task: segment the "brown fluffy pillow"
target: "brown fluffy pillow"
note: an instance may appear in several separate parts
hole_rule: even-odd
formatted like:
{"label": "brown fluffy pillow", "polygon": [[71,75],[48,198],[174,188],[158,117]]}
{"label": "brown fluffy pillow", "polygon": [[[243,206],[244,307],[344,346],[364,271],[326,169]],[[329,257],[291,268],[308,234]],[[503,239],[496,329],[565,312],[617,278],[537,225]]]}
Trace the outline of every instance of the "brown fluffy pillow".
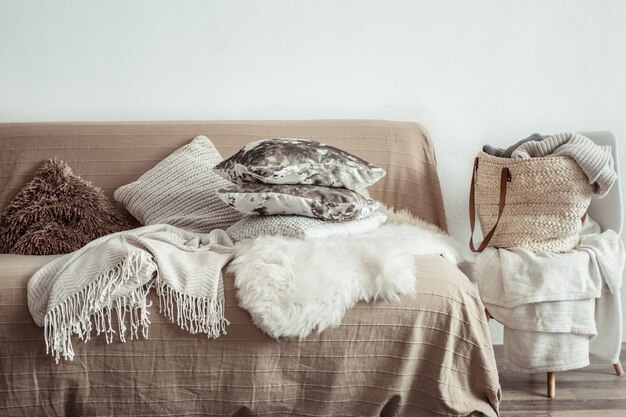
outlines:
{"label": "brown fluffy pillow", "polygon": [[67,164],[56,160],[47,160],[37,171],[34,178],[22,188],[5,209],[0,217],[0,252],[27,255],[47,255],[67,253],[77,250],[92,240],[105,235],[131,228],[129,224],[103,193],[101,189],[75,175]]}

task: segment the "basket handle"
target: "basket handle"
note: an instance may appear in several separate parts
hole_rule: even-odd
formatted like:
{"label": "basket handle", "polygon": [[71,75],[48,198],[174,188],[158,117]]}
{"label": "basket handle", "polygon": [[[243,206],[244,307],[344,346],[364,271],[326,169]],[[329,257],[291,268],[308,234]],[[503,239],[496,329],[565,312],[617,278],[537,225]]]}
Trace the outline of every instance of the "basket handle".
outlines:
{"label": "basket handle", "polygon": [[470,189],[469,206],[470,222],[471,234],[469,244],[469,246],[472,252],[482,252],[487,247],[495,232],[504,210],[506,200],[507,188],[507,182],[511,182],[511,175],[508,168],[502,168],[501,173],[500,185],[499,206],[498,217],[494,225],[489,232],[485,235],[483,240],[477,249],[476,248],[473,241],[475,225],[475,218],[476,214],[475,207],[475,179],[479,161],[478,157],[475,158]]}

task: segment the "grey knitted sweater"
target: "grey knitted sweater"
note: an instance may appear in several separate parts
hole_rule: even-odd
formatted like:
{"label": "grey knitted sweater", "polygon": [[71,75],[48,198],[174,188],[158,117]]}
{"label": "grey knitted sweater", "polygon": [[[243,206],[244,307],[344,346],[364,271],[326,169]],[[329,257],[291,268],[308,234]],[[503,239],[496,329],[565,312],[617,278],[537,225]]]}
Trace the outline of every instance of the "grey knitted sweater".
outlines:
{"label": "grey knitted sweater", "polygon": [[589,179],[589,183],[594,185],[596,194],[600,197],[606,195],[617,178],[610,146],[599,146],[588,138],[578,133],[561,133],[545,137],[540,141],[529,141],[522,144],[513,151],[512,158],[526,159],[535,157],[554,156],[567,156],[574,159]]}

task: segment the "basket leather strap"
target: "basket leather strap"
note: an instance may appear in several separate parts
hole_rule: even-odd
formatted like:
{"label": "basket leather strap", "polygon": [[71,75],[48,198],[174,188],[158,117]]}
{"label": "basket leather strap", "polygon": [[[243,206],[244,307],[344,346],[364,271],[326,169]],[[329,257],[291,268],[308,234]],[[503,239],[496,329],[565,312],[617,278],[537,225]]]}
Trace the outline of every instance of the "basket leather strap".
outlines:
{"label": "basket leather strap", "polygon": [[476,248],[473,240],[475,225],[475,219],[476,215],[475,208],[475,179],[478,167],[479,159],[480,158],[476,157],[474,163],[472,178],[470,188],[469,209],[471,234],[469,244],[469,246],[472,252],[482,252],[487,247],[495,232],[504,210],[506,201],[507,187],[507,182],[511,182],[511,175],[508,168],[502,168],[501,172],[500,185],[499,206],[498,217],[494,225],[489,232],[485,235],[483,240],[480,245]]}
{"label": "basket leather strap", "polygon": [[581,218],[581,222],[585,223],[584,222],[588,214],[589,208],[590,207],[588,207]]}

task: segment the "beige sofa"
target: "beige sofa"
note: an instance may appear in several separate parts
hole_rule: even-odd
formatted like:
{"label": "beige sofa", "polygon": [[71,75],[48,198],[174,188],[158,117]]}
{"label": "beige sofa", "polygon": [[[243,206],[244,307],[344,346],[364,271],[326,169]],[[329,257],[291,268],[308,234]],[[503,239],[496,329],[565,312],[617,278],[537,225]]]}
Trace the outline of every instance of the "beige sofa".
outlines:
{"label": "beige sofa", "polygon": [[[365,416],[497,415],[500,398],[500,386],[482,305],[470,281],[453,265],[436,255],[417,258],[418,290],[416,297],[405,297],[398,303],[360,303],[347,313],[341,326],[301,340],[272,340],[251,324],[249,314],[238,307],[232,276],[225,275],[226,317],[231,323],[227,334],[215,340],[187,333],[158,314],[152,314],[149,338],[108,345],[102,336],[75,346],[75,361],[56,363],[46,355],[42,329],[34,324],[27,309],[25,289],[30,275],[55,256],[0,255],[0,415],[17,416],[87,415],[142,416],[176,415]],[[45,159],[56,157],[68,163],[76,173],[102,188],[111,199],[115,188],[134,180],[178,147],[202,133],[210,138],[226,158],[246,143],[260,137],[281,136],[315,139],[347,150],[386,169],[388,175],[369,190],[372,196],[390,205],[406,209],[445,230],[445,215],[432,144],[425,130],[419,124],[381,121],[320,121],[252,122],[78,123],[0,124],[0,210],[6,205]]]}

